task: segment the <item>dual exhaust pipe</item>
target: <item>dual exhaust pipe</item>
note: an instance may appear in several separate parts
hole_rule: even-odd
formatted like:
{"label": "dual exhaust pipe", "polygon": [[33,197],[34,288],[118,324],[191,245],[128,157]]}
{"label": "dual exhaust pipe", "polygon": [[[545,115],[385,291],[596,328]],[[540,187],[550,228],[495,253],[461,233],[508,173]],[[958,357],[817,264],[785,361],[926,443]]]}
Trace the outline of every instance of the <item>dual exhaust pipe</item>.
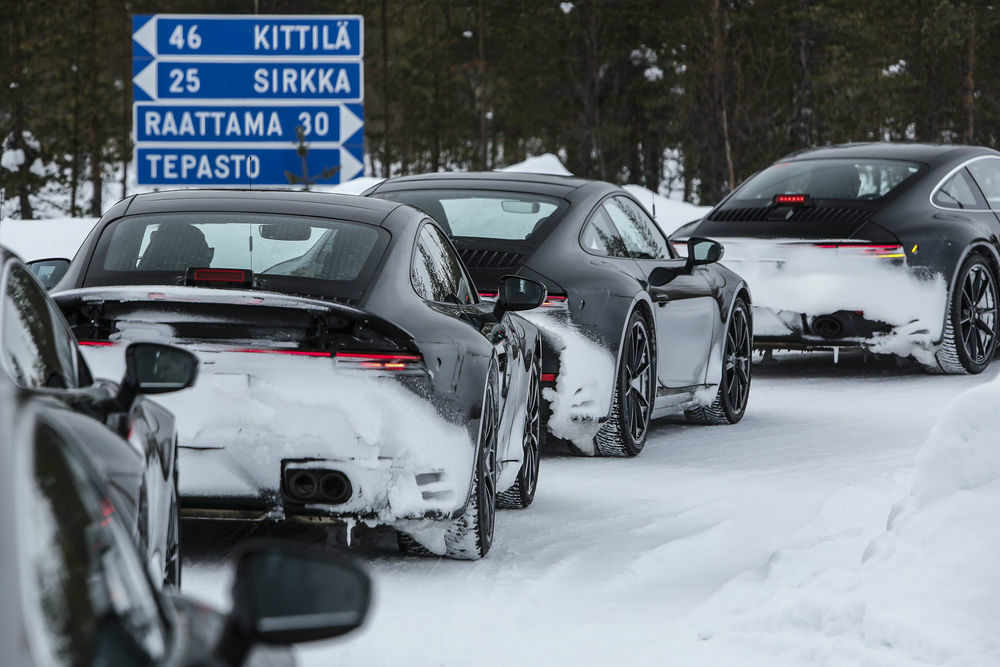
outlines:
{"label": "dual exhaust pipe", "polygon": [[334,470],[310,469],[287,469],[285,473],[285,485],[287,495],[292,499],[299,502],[338,504],[345,503],[351,498],[353,491],[349,478],[342,472]]}

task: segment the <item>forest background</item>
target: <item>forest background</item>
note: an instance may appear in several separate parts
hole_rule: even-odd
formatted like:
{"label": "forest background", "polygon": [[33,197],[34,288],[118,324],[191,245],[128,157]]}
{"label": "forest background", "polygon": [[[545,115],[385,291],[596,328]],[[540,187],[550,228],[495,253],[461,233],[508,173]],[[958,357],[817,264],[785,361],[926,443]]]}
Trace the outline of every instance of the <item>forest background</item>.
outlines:
{"label": "forest background", "polygon": [[575,0],[159,0],[0,0],[0,138],[3,142],[0,189],[7,213],[26,219],[41,215],[99,215],[110,201],[129,194],[128,166],[132,156],[131,13],[360,14],[365,18],[365,130],[367,175],[385,176],[441,170],[494,169],[546,151],[557,154],[574,174],[621,183],[634,183],[693,203],[712,204],[752,173],[785,154],[810,146],[859,141],[915,141],[997,145],[1000,123],[1000,10],[988,2],[949,0]]}

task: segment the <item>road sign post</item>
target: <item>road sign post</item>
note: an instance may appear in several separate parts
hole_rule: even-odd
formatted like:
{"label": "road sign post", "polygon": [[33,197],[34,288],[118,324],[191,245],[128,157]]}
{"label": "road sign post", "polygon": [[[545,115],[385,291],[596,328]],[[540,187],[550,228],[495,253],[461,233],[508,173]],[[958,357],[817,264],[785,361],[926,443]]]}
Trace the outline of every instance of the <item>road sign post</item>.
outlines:
{"label": "road sign post", "polygon": [[309,147],[306,176],[337,170],[327,184],[341,183],[363,173],[363,18],[359,16],[160,15],[133,15],[133,122],[138,182],[142,185],[173,186],[197,185],[226,186],[290,185],[286,172],[296,174],[303,169],[296,128],[301,127]]}

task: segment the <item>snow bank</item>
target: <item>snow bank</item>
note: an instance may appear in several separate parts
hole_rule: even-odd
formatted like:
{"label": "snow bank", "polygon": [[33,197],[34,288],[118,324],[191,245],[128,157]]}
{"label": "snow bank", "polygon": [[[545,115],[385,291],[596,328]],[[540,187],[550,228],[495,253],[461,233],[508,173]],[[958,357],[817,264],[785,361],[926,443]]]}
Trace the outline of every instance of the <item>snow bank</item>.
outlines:
{"label": "snow bank", "polygon": [[26,261],[51,258],[73,258],[80,246],[97,222],[97,218],[62,218],[58,219],[30,220],[3,219],[0,223],[0,244],[11,250]]}
{"label": "snow bank", "polygon": [[551,153],[546,153],[542,155],[530,157],[523,161],[509,166],[496,169],[496,171],[507,172],[534,173],[567,176],[572,176],[572,173],[566,168],[558,157]]}
{"label": "snow bank", "polygon": [[1000,427],[1000,379],[969,389],[954,400],[933,430],[918,457],[916,472],[902,499],[889,511],[888,527],[873,525],[888,508],[893,488],[849,488],[829,500],[823,512],[799,537],[797,544],[775,553],[763,570],[735,579],[696,613],[691,633],[698,638],[697,652],[714,660],[730,660],[729,664],[808,665],[1000,665],[1000,521],[1000,450],[997,439]]}
{"label": "snow bank", "polygon": [[602,345],[590,339],[572,325],[552,315],[537,311],[527,311],[522,314],[539,328],[560,352],[560,369],[555,388],[543,388],[543,398],[550,403],[551,415],[548,422],[548,430],[557,437],[569,440],[584,453],[594,455],[593,439],[602,424],[598,421],[609,414],[613,397],[616,370],[615,357]]}

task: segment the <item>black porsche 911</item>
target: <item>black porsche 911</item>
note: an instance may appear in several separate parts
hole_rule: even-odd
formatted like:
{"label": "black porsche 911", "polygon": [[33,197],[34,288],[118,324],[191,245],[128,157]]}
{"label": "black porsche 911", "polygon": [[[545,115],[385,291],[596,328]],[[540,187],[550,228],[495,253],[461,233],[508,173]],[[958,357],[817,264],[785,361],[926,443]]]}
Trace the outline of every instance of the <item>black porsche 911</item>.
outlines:
{"label": "black porsche 911", "polygon": [[[80,448],[104,478],[110,490],[110,499],[135,542],[144,555],[144,563],[157,584],[180,585],[181,566],[176,467],[176,432],[173,414],[143,395],[181,390],[195,381],[198,363],[189,352],[160,345],[135,345],[125,351],[124,378],[119,386],[106,380],[95,380],[65,319],[28,268],[4,248],[0,246],[0,351],[0,393],[7,408],[15,413],[30,408],[44,414],[46,420]],[[0,436],[6,441],[18,438],[16,414],[0,419]]]}
{"label": "black porsche 911", "polygon": [[689,237],[709,235],[726,243],[726,263],[746,277],[755,293],[756,345],[799,348],[860,346],[878,352],[912,356],[929,371],[939,373],[979,373],[987,367],[997,350],[1000,253],[1000,152],[974,146],[870,143],[828,147],[791,154],[751,177],[704,217],[677,230],[671,238],[683,247]]}
{"label": "black porsche 911", "polygon": [[135,195],[113,206],[96,226],[52,293],[96,365],[119,363],[120,344],[131,340],[171,341],[195,352],[203,364],[202,381],[167,404],[179,414],[182,515],[193,519],[288,520],[381,524],[397,528],[404,551],[437,553],[468,559],[484,556],[492,544],[496,506],[523,508],[532,503],[538,478],[541,351],[536,327],[511,312],[536,307],[545,297],[544,285],[522,278],[503,279],[498,303],[482,303],[451,242],[426,215],[410,207],[355,196],[296,192],[198,190]]}
{"label": "black porsche 911", "polygon": [[710,239],[692,239],[689,259],[679,258],[657,225],[631,194],[613,184],[571,177],[494,172],[490,173],[439,173],[390,179],[365,192],[368,196],[409,204],[429,213],[452,237],[480,290],[495,295],[500,277],[511,273],[544,282],[549,294],[543,308],[528,316],[541,327],[546,347],[543,356],[543,380],[550,409],[548,431],[585,453],[609,456],[636,456],[644,446],[650,419],[673,414],[701,423],[736,423],[744,416],[750,391],[752,326],[750,291],[739,276],[718,264],[724,248]]}

